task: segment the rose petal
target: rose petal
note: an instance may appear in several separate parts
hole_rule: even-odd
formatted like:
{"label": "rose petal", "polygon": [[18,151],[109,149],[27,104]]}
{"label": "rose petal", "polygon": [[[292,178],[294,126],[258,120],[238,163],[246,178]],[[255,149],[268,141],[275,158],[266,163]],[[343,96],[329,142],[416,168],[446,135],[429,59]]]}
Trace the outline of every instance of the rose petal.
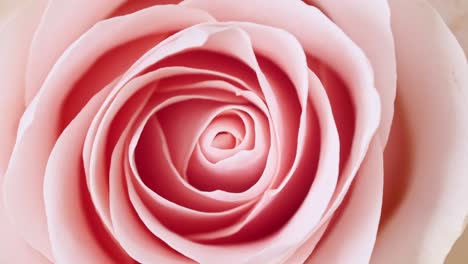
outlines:
{"label": "rose petal", "polygon": [[[0,263],[28,263],[47,264],[51,264],[52,262],[38,251],[34,249],[24,240],[20,236],[16,231],[9,221],[4,208],[3,201],[0,204],[0,247],[2,250],[0,253]],[[0,195],[2,195],[1,191]]]}
{"label": "rose petal", "polygon": [[[232,109],[243,110],[241,113],[246,114],[252,119],[252,123],[247,127],[248,137],[255,136],[255,141],[253,147],[249,149],[245,148],[248,138],[244,138],[239,145],[232,149],[221,149],[205,146],[203,140],[199,143],[198,147],[192,155],[192,160],[190,163],[188,179],[190,183],[200,188],[201,185],[204,190],[215,190],[222,186],[228,186],[232,191],[241,192],[254,185],[265,168],[265,164],[270,144],[269,142],[270,138],[268,121],[258,110],[251,107],[235,107]],[[217,130],[213,131],[213,134],[229,127],[224,124],[213,123],[204,131],[210,133],[209,129],[218,124]],[[208,160],[206,154],[212,155],[215,160]],[[244,187],[232,188],[239,185]],[[240,168],[239,164],[244,164]]]}
{"label": "rose petal", "polygon": [[380,126],[378,132],[384,145],[387,141],[393,115],[393,106],[396,93],[396,63],[393,38],[390,22],[390,10],[386,0],[369,1],[365,0],[340,1],[334,0],[305,0],[307,2],[317,6],[326,14],[362,49],[368,58],[374,70],[376,88],[379,93],[382,109]]}
{"label": "rose petal", "polygon": [[96,96],[89,103],[71,124],[65,130],[58,140],[50,156],[45,173],[44,184],[44,199],[50,240],[55,261],[59,263],[91,263],[95,262],[104,263],[113,263],[117,260],[122,263],[132,263],[130,259],[122,253],[116,243],[112,240],[99,219],[92,204],[86,188],[81,152],[87,131],[93,117],[110,89],[102,91]]}
{"label": "rose petal", "polygon": [[20,118],[25,109],[25,105],[22,98],[24,95],[24,70],[26,66],[30,43],[38,22],[45,6],[45,1],[36,1],[33,3],[29,3],[25,6],[21,7],[16,14],[0,27],[0,55],[2,59],[0,62],[0,78],[2,82],[0,89],[0,111],[2,118],[0,125],[0,175],[4,174],[16,137],[17,129]]}
{"label": "rose petal", "polygon": [[[200,137],[199,142],[200,154],[209,162],[214,163],[232,156],[240,150],[252,150],[255,146],[255,140],[266,140],[268,134],[259,133],[263,138],[256,137],[254,120],[246,112],[237,110],[230,110],[214,119]],[[264,128],[268,127],[268,122],[261,124],[263,129]]]}
{"label": "rose petal", "polygon": [[25,101],[28,105],[41,86],[52,67],[62,53],[68,46],[82,35],[87,30],[97,22],[103,18],[125,1],[123,0],[104,0],[100,1],[86,0],[73,0],[65,2],[54,0],[49,0],[47,7],[43,15],[33,39],[31,47],[29,59],[26,71],[26,80]]}
{"label": "rose petal", "polygon": [[[29,47],[38,22],[45,6],[45,1],[35,1],[20,8],[15,15],[0,27],[0,78],[2,81],[0,88],[0,111],[2,118],[0,122],[0,228],[0,248],[2,248],[0,255],[0,262],[5,263],[19,262],[30,263],[36,262],[45,263],[49,263],[47,259],[52,259],[49,243],[47,237],[41,237],[24,230],[19,234],[15,228],[9,221],[7,212],[3,201],[4,189],[3,184],[4,176],[16,138],[19,120],[25,108],[24,101],[24,73],[26,66]],[[41,241],[34,246],[42,253],[37,252],[31,248],[27,241]],[[26,239],[26,242],[20,235]]]}
{"label": "rose petal", "polygon": [[317,247],[305,263],[345,263],[349,262],[358,263],[369,263],[376,238],[381,212],[383,188],[383,151],[379,137],[373,140],[359,171],[346,199],[332,220],[328,230],[322,238]]}
{"label": "rose petal", "polygon": [[[176,168],[185,167],[187,171],[180,171],[181,174],[186,175],[188,181],[192,183],[197,181],[207,186],[213,185],[210,189],[214,190],[218,189],[226,191],[237,192],[245,191],[255,184],[262,173],[269,148],[269,144],[264,141],[258,144],[256,148],[251,151],[241,151],[223,159],[215,163],[210,162],[199,155],[192,156],[199,139],[202,134],[207,128],[212,120],[224,112],[232,110],[243,110],[258,119],[258,109],[255,113],[252,107],[223,102],[222,103],[205,100],[197,100],[195,99],[178,103],[161,110],[157,113],[157,117],[161,125],[174,161]],[[199,159],[193,159],[187,164],[177,166],[178,161],[193,156]],[[257,135],[269,139],[269,131],[262,131],[268,135]],[[240,169],[239,164],[245,164]],[[180,133],[183,128],[184,134]],[[190,148],[186,151],[182,151],[188,148]],[[194,153],[200,153],[198,150]]]}
{"label": "rose petal", "polygon": [[[169,94],[162,97],[156,97],[156,101],[148,104],[150,109],[144,111],[144,118],[138,128],[133,137],[130,148],[131,156],[131,166],[134,173],[138,174],[138,170],[136,156],[134,156],[134,150],[139,146],[139,157],[149,162],[148,158],[152,156],[159,157],[152,162],[158,170],[153,171],[153,167],[145,166],[139,168],[151,170],[142,170],[145,174],[151,173],[144,176],[152,190],[177,203],[187,207],[203,211],[221,211],[251,200],[259,194],[265,186],[264,184],[249,192],[254,194],[247,195],[243,193],[231,193],[223,191],[206,192],[198,190],[186,182],[179,174],[171,160],[167,146],[168,145],[161,131],[157,130],[153,132],[155,141],[160,143],[155,144],[151,141],[145,141],[154,148],[146,149],[147,145],[139,144],[140,136],[144,131],[145,125],[157,111],[173,104],[189,100],[218,100],[221,98],[213,97],[213,90],[208,90],[208,93],[203,94],[195,90],[190,93]],[[140,156],[149,151],[152,155],[146,155],[146,158]],[[138,185],[148,188],[138,180]],[[153,192],[150,190],[146,190],[150,196]],[[153,174],[152,179],[147,179]],[[140,179],[139,175],[136,179]]]}
{"label": "rose petal", "polygon": [[109,17],[111,17],[125,15],[147,8],[158,5],[175,4],[177,4],[184,0],[139,0],[137,1],[126,1],[115,10]]}
{"label": "rose petal", "polygon": [[392,13],[392,25],[396,43],[398,70],[398,86],[396,115],[400,121],[391,129],[393,134],[386,155],[385,188],[383,221],[372,260],[373,263],[442,263],[450,248],[462,231],[468,210],[466,202],[468,198],[467,156],[468,144],[468,110],[467,106],[468,70],[466,58],[456,40],[437,13],[424,1],[389,0]]}
{"label": "rose petal", "polygon": [[126,178],[123,165],[126,152],[125,149],[126,138],[131,126],[128,126],[122,134],[113,151],[111,163],[109,170],[110,178],[109,187],[110,213],[114,230],[115,230],[115,235],[119,242],[131,257],[142,263],[185,263],[189,261],[181,255],[170,248],[158,238],[151,235],[139,219],[131,205],[127,193]]}
{"label": "rose petal", "polygon": [[468,52],[468,21],[467,17],[468,7],[468,2],[464,1],[454,0],[427,0],[437,11],[440,14],[456,37],[458,41],[464,50],[466,55]]}

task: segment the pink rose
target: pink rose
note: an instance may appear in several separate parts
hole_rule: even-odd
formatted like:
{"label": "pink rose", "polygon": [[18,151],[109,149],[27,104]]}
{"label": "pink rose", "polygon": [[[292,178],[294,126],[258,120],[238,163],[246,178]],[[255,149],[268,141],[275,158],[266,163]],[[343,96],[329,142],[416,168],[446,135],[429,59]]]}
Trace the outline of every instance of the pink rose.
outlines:
{"label": "pink rose", "polygon": [[0,116],[0,176],[4,203],[0,207],[0,263],[424,263],[441,263],[459,234],[468,211],[467,179],[468,122],[467,107],[468,69],[465,54],[439,16],[422,0],[285,1],[275,0],[243,1],[124,1],[33,0],[1,27],[0,38]]}

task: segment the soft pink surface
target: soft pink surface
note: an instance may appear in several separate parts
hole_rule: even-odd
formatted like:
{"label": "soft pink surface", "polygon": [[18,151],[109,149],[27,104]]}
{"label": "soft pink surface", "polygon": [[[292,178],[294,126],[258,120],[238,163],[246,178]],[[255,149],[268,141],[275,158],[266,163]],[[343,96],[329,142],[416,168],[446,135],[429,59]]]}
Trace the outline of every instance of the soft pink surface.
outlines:
{"label": "soft pink surface", "polygon": [[[386,153],[386,161],[388,165],[385,172],[385,183],[388,189],[384,196],[384,217],[373,257],[375,263],[409,262],[414,263],[442,263],[454,242],[464,229],[468,208],[467,176],[468,166],[467,160],[468,140],[468,107],[467,103],[468,71],[467,61],[463,51],[440,17],[429,5],[422,1],[395,0],[390,2],[392,10],[396,10],[392,20],[398,65],[398,85],[396,118],[390,144]],[[404,150],[401,145],[407,146]]]}
{"label": "soft pink surface", "polygon": [[180,1],[63,1],[32,2],[1,28],[0,75],[4,84],[0,90],[2,117],[0,133],[0,172],[4,202],[0,207],[0,260],[8,262],[51,263],[368,263],[403,262],[440,263],[461,230],[466,212],[466,178],[467,120],[465,99],[468,82],[466,58],[448,30],[427,5],[419,0],[363,1],[226,1],[186,0],[177,5],[161,5]]}

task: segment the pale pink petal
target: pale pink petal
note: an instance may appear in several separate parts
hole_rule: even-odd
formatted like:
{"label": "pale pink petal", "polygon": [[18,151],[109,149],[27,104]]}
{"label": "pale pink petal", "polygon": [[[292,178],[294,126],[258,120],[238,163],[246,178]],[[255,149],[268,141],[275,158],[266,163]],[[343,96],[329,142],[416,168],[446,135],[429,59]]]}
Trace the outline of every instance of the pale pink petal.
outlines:
{"label": "pale pink petal", "polygon": [[[64,30],[73,34],[83,34],[76,40],[76,36],[68,40],[64,37],[63,41],[67,43],[60,52],[53,56],[39,48],[35,54],[32,49],[29,64],[30,72],[28,75],[30,82],[26,97],[28,103],[39,89],[48,89],[41,86],[50,86],[50,79],[48,83],[45,79],[48,73],[58,66],[52,67],[53,63],[57,64],[61,64],[65,61],[75,67],[74,77],[68,77],[68,81],[71,83],[80,77],[98,57],[113,48],[130,41],[153,34],[171,33],[196,23],[204,22],[212,20],[209,15],[204,12],[197,10],[184,8],[179,6],[155,6],[127,16],[113,18],[101,21],[93,26],[90,30],[85,33],[77,27],[78,32],[73,32],[73,30]],[[49,3],[49,5],[53,4],[49,11],[57,13],[49,16],[44,16],[41,25],[45,31],[59,30],[61,26],[66,25],[66,23],[58,23],[54,26],[46,25],[45,20],[49,19],[53,20],[65,15],[60,8],[63,5],[67,6],[68,4],[57,4]],[[48,32],[43,32],[45,35],[38,31],[35,37],[36,45],[47,45],[51,39],[49,34],[62,36],[64,34]],[[100,16],[99,11],[104,11],[122,0],[119,0],[109,5],[104,2],[94,3],[88,2],[89,5],[99,6],[103,10],[99,10],[92,12],[86,12],[90,16]],[[95,23],[89,24],[85,17],[80,17],[83,27],[89,27]],[[74,12],[75,9],[82,10],[82,8],[78,8],[71,6],[64,8],[68,12]],[[154,24],[153,21],[154,17],[159,17],[158,23]],[[82,5],[82,1],[73,1],[77,4]],[[51,65],[44,66],[48,61]],[[35,69],[39,67],[44,70]],[[77,53],[80,57],[76,58]],[[137,28],[140,30],[131,30]],[[44,58],[45,54],[49,55]]]}
{"label": "pale pink petal", "polygon": [[[193,154],[192,159],[189,164],[188,173],[188,179],[190,183],[198,188],[202,188],[205,190],[214,190],[223,186],[233,191],[240,192],[244,191],[257,182],[265,167],[265,163],[270,146],[269,142],[270,138],[268,120],[258,110],[251,107],[233,107],[241,113],[247,114],[252,120],[252,124],[246,129],[251,132],[246,136],[255,136],[255,140],[251,149],[246,149],[246,143],[249,138],[244,138],[239,141],[239,145],[232,148],[220,149],[216,146],[209,146],[211,140],[204,141],[202,137],[197,148]],[[213,134],[211,137],[215,140],[220,131],[232,131],[230,124],[216,123],[216,119],[203,133]],[[240,167],[239,168],[239,164],[244,164]]]}
{"label": "pale pink petal", "polygon": [[[154,69],[174,66],[181,67],[186,67],[204,71],[215,72],[225,80],[243,90],[248,90],[248,93],[254,94],[261,99],[264,99],[259,86],[255,71],[246,63],[238,58],[232,57],[233,54],[227,53],[221,54],[215,50],[193,49],[170,56],[153,65],[150,69]],[[173,80],[178,83],[182,82],[184,85],[188,85],[192,83],[193,79],[186,78],[185,80]],[[223,63],[212,63],[217,61],[223,61]],[[240,91],[241,93],[245,93],[244,91]]]}
{"label": "pale pink petal", "polygon": [[456,37],[458,41],[464,50],[466,55],[468,53],[468,18],[467,14],[468,12],[468,2],[464,1],[456,0],[427,0],[437,11],[442,17]]}
{"label": "pale pink petal", "polygon": [[[0,122],[0,183],[1,187],[0,194],[0,247],[2,250],[0,253],[0,262],[10,263],[21,258],[23,262],[40,262],[47,263],[47,258],[52,260],[48,238],[45,228],[38,233],[32,234],[24,230],[20,232],[10,222],[11,218],[6,209],[3,201],[4,193],[4,175],[7,169],[8,164],[16,139],[19,120],[25,109],[24,98],[24,94],[25,86],[24,79],[29,47],[38,23],[46,4],[45,1],[35,1],[24,5],[4,24],[0,28],[0,78],[2,81],[0,88],[0,113],[2,118]],[[34,249],[27,244],[31,241],[39,242],[34,244]]]}
{"label": "pale pink petal", "polygon": [[[323,216],[327,208],[338,180],[339,158],[339,146],[337,129],[334,123],[331,107],[320,80],[311,72],[309,72],[309,99],[317,114],[320,128],[320,137],[321,143],[319,162],[314,181],[302,204],[286,226],[281,229],[278,235],[291,244],[287,246],[267,248],[258,253],[256,257],[251,260],[251,263],[256,263],[263,260],[274,258],[280,261],[287,261],[294,253],[298,249],[297,245],[308,242],[312,239],[318,242],[317,236],[324,231],[322,228],[327,223],[320,223]],[[303,219],[308,219],[307,223],[303,222]],[[303,236],[306,229],[310,230]],[[297,244],[292,243],[297,239]],[[309,209],[314,207],[314,210]]]}
{"label": "pale pink petal", "polygon": [[48,161],[44,181],[44,199],[49,234],[54,258],[57,263],[116,263],[133,263],[123,252],[118,245],[110,237],[97,215],[86,188],[81,152],[87,131],[93,116],[97,111],[105,97],[111,89],[101,91],[96,97],[95,96],[65,130],[57,141]]}
{"label": "pale pink petal", "polygon": [[[2,81],[2,85],[0,89],[0,110],[2,117],[0,128],[0,199],[0,247],[2,250],[0,253],[0,263],[11,263],[19,261],[26,263],[51,263],[46,257],[31,247],[20,235],[11,224],[4,208],[3,197],[3,178],[11,153],[16,137],[18,123],[25,107],[23,103],[24,91],[24,84],[23,80],[29,45],[38,21],[46,4],[42,1],[38,1],[20,7],[5,23],[0,25],[0,55],[2,59],[0,62],[0,78]],[[48,248],[47,244],[42,248]]]}
{"label": "pale pink petal", "polygon": [[[194,100],[190,100],[167,106],[157,112],[157,117],[163,129],[174,164],[181,174],[186,175],[189,159],[200,137],[212,120],[224,111],[235,108],[236,104],[244,104],[248,101],[241,97],[236,97],[242,100],[235,100],[226,96],[222,96],[219,100],[197,100],[194,96]],[[194,93],[188,89],[185,95],[191,95]],[[211,86],[214,95],[217,88]],[[184,133],[179,132],[184,131]]]}
{"label": "pale pink petal", "polygon": [[30,54],[26,71],[26,82],[25,103],[29,104],[40,88],[46,77],[59,57],[67,48],[71,44],[92,26],[97,22],[105,17],[121,4],[125,0],[103,0],[99,1],[87,0],[73,0],[64,2],[59,0],[49,0],[45,11],[40,22],[31,45]]}
{"label": "pale pink petal", "polygon": [[[243,111],[235,110],[230,110],[220,116],[215,118],[200,136],[199,143],[200,153],[208,162],[215,163],[231,156],[241,150],[251,150],[255,145],[255,140],[265,140],[269,135],[259,132],[259,135],[262,135],[262,139],[257,139],[255,131],[255,125],[254,121],[250,115]],[[266,128],[269,125],[262,123],[262,127]]]}
{"label": "pale pink petal", "polygon": [[[332,219],[329,219],[328,221],[322,224],[321,224],[320,228],[319,228],[315,230],[313,235],[305,242],[300,245],[294,252],[294,253],[287,258],[287,261],[293,263],[304,263],[305,260],[309,257],[313,256],[313,252],[327,230],[328,227]],[[278,263],[282,263],[279,260]]]}
{"label": "pale pink petal", "polygon": [[22,6],[5,24],[0,26],[0,77],[2,84],[0,87],[0,111],[2,118],[0,125],[0,175],[4,174],[13,147],[16,140],[16,136],[19,120],[25,109],[24,99],[23,101],[25,86],[24,79],[30,44],[38,22],[45,7],[45,1],[35,1]]}
{"label": "pale pink petal", "polygon": [[339,167],[341,172],[349,159],[353,144],[353,140],[356,128],[356,111],[350,94],[342,79],[339,78],[333,70],[322,64],[315,65],[310,63],[312,71],[316,74],[323,86],[329,99],[332,110],[335,123],[338,131],[340,142],[340,162]]}
{"label": "pale pink petal", "polygon": [[28,263],[47,264],[51,264],[52,262],[38,251],[34,249],[24,240],[21,237],[16,231],[9,221],[4,209],[3,203],[0,203],[0,250],[1,248],[0,257],[0,263]]}
{"label": "pale pink petal", "polygon": [[[174,162],[181,160],[186,157],[190,158],[203,132],[210,128],[209,123],[224,112],[232,110],[240,110],[251,112],[254,110],[244,106],[238,106],[224,102],[216,102],[204,100],[196,100],[195,95],[193,100],[178,103],[163,109],[157,113],[157,117],[163,129]],[[185,160],[188,164],[184,166],[186,170],[179,173],[186,175],[187,180],[197,186],[196,182],[204,182],[214,185],[206,191],[219,189],[226,191],[241,192],[246,190],[256,183],[262,173],[270,144],[264,142],[252,151],[240,151],[215,163],[210,162],[200,155],[195,155],[198,159]],[[261,134],[257,135],[269,138],[268,131],[266,136]],[[243,169],[239,168],[239,164],[244,164]],[[179,134],[182,129],[185,133]],[[182,151],[190,147],[187,151]],[[194,153],[200,153],[198,150]]]}
{"label": "pale pink petal", "polygon": [[396,64],[393,37],[390,22],[390,10],[386,0],[376,0],[372,1],[360,0],[341,1],[337,0],[306,0],[305,2],[313,4],[322,10],[335,23],[363,50],[370,62],[373,68],[375,76],[375,85],[380,96],[382,111],[381,123],[378,132],[384,145],[387,141],[393,115],[393,107],[396,91]]}
{"label": "pale pink petal", "polygon": [[124,15],[139,11],[139,10],[147,8],[158,5],[174,4],[178,4],[184,0],[138,0],[136,1],[132,0],[130,1],[124,1],[113,13],[108,16],[111,17],[123,15]]}
{"label": "pale pink petal", "polygon": [[380,141],[380,137],[376,137],[371,144],[359,171],[346,199],[345,199],[332,220],[325,234],[312,254],[305,263],[369,263],[376,238],[381,212],[383,188],[383,151]]}
{"label": "pale pink petal", "polygon": [[385,159],[386,164],[383,221],[371,263],[442,263],[450,248],[464,228],[468,210],[468,177],[466,177],[468,169],[467,153],[468,147],[468,109],[466,104],[468,96],[468,70],[467,61],[461,48],[440,17],[425,1],[389,0],[392,13],[392,25],[395,39],[398,69],[398,84],[396,118]]}

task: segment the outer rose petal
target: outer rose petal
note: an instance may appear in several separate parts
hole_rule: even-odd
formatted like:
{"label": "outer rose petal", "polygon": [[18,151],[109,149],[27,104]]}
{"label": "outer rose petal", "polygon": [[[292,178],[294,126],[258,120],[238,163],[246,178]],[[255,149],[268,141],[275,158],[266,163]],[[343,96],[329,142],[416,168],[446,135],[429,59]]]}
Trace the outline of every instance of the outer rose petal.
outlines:
{"label": "outer rose petal", "polygon": [[466,174],[468,170],[468,110],[467,106],[468,70],[466,59],[462,50],[439,16],[423,1],[391,0],[390,4],[392,12],[392,25],[396,43],[398,70],[398,86],[396,118],[385,159],[386,164],[383,221],[372,260],[373,263],[442,263],[450,248],[463,229],[468,209],[468,178]]}
{"label": "outer rose petal", "polygon": [[[452,0],[428,0],[439,13],[448,25],[457,38],[465,52],[465,54],[468,54],[468,1]],[[468,251],[466,250],[468,247],[468,229],[465,228],[465,231],[461,237],[456,242],[446,259],[446,264],[451,264],[464,263],[464,260],[468,260]]]}
{"label": "outer rose petal", "polygon": [[373,68],[375,77],[376,88],[380,95],[382,111],[381,114],[381,123],[378,132],[380,136],[383,147],[386,144],[390,130],[394,110],[393,108],[396,91],[396,66],[393,37],[391,30],[390,19],[390,12],[388,4],[386,0],[349,0],[345,1],[339,0],[306,0],[305,3],[310,3],[317,6],[329,16],[364,52],[368,58]]}
{"label": "outer rose petal", "polygon": [[54,257],[56,263],[93,263],[112,264],[117,260],[121,263],[132,263],[133,261],[118,248],[109,238],[108,234],[100,224],[94,224],[96,212],[92,206],[90,198],[86,188],[81,152],[87,130],[93,117],[108,94],[112,85],[95,95],[59,137],[49,158],[44,181],[44,196],[45,208],[47,216],[48,232]]}
{"label": "outer rose petal", "polygon": [[460,43],[466,54],[468,53],[468,1],[458,0],[428,0],[439,13],[448,25],[457,38]]}
{"label": "outer rose petal", "polygon": [[[465,52],[465,54],[468,54],[468,1],[452,0],[429,0],[428,2],[432,4],[435,9],[439,12],[457,38]],[[446,264],[451,264],[464,263],[464,260],[468,259],[468,251],[466,250],[468,247],[468,229],[465,229],[464,233],[455,244],[446,259]]]}
{"label": "outer rose petal", "polygon": [[14,16],[18,10],[20,10],[23,5],[24,5],[23,1],[5,0],[4,0],[0,2],[0,28]]}
{"label": "outer rose petal", "polygon": [[24,6],[16,15],[0,25],[0,79],[2,83],[0,87],[0,113],[2,117],[0,124],[0,175],[4,174],[16,138],[17,128],[20,118],[24,111],[25,107],[23,102],[24,90],[24,82],[25,72],[29,48],[33,35],[45,5],[45,1],[34,1],[34,3]]}
{"label": "outer rose petal", "polygon": [[[43,10],[44,6],[44,1],[33,1],[33,3],[19,9],[20,12],[0,26],[0,79],[3,83],[0,87],[0,113],[2,117],[0,124],[0,188],[3,181],[3,176],[15,141],[18,122],[20,117],[24,110],[23,98],[24,90],[24,85],[23,81],[29,47],[33,34]],[[3,196],[3,188],[0,189],[0,263],[50,263],[47,259],[34,250],[19,236],[11,225],[4,211]]]}
{"label": "outer rose petal", "polygon": [[49,0],[47,7],[42,17],[36,32],[31,46],[30,55],[26,71],[26,82],[25,103],[29,104],[54,64],[65,49],[82,34],[97,22],[109,14],[121,4],[125,0],[70,0],[66,1],[58,0]]}

